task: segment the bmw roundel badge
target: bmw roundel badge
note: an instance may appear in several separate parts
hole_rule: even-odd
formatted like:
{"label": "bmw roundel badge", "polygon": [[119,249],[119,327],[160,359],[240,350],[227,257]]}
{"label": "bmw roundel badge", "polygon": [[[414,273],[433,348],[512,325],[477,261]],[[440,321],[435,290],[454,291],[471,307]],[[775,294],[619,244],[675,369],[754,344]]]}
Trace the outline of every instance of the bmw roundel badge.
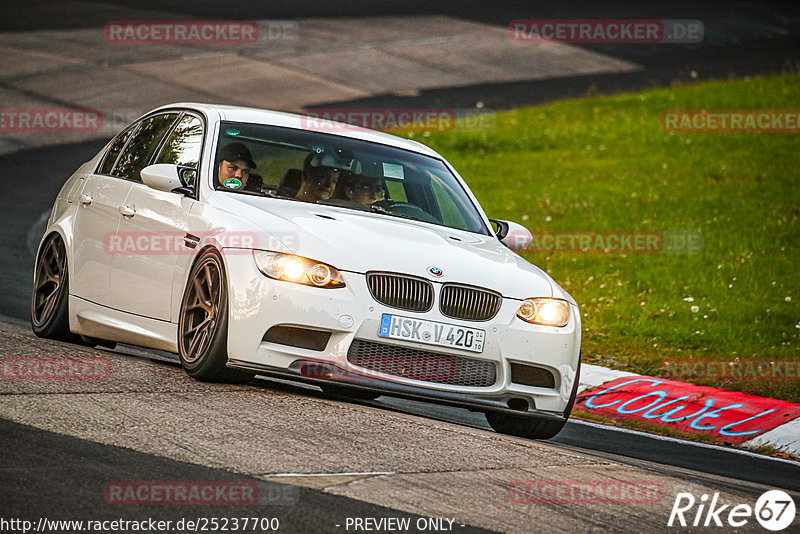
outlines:
{"label": "bmw roundel badge", "polygon": [[434,266],[431,266],[427,268],[427,270],[431,275],[436,277],[440,277],[443,275],[443,271],[439,268]]}

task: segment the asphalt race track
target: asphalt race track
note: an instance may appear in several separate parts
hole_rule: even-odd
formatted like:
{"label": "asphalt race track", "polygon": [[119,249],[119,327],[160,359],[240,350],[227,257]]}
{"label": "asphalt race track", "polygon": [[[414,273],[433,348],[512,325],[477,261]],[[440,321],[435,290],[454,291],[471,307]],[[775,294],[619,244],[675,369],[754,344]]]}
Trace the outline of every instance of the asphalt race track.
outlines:
{"label": "asphalt race track", "polygon": [[[121,519],[138,520],[155,516],[161,521],[178,521],[183,518],[198,518],[197,505],[170,506],[154,512],[145,512],[141,506],[114,506],[103,502],[103,491],[108,481],[129,480],[195,480],[207,482],[235,483],[256,486],[261,494],[266,496],[265,503],[237,505],[221,505],[204,507],[201,514],[206,517],[242,517],[277,518],[283,529],[296,532],[336,531],[336,525],[344,525],[348,516],[379,518],[398,517],[397,511],[348,498],[330,495],[309,489],[236,475],[225,471],[166,459],[121,448],[107,446],[8,422],[3,420],[0,425],[6,452],[5,465],[15,465],[14,469],[4,468],[1,486],[4,496],[3,513],[5,517],[90,519],[103,521]],[[458,527],[463,532],[487,532],[474,527]],[[18,484],[21,467],[25,469],[25,485]],[[421,517],[403,513],[413,524]],[[87,506],[88,502],[103,503]]]}
{"label": "asphalt race track", "polygon": [[[188,378],[173,355],[122,346],[109,352],[35,338],[27,325],[34,253],[53,199],[67,175],[106,144],[104,139],[39,148],[28,148],[0,158],[0,356],[85,356],[110,362],[113,373],[108,381],[58,382],[0,381],[0,446],[5,453],[0,470],[0,531],[11,531],[2,520],[128,520],[197,521],[203,518],[278,518],[281,532],[484,532],[597,532],[674,531],[666,525],[677,493],[720,494],[725,503],[753,503],[768,489],[785,489],[800,506],[800,467],[797,463],[577,421],[570,422],[557,438],[544,443],[499,435],[491,431],[480,413],[383,397],[371,403],[327,398],[316,387],[261,378],[246,386],[202,384]],[[719,31],[716,42],[700,50],[590,46],[586,48],[644,65],[636,72],[426,90],[406,95],[380,94],[350,99],[349,106],[472,106],[477,99],[496,109],[601,91],[643,87],[689,78],[699,64],[702,78],[780,72],[788,58],[800,58],[797,35],[728,34]],[[294,3],[290,6],[228,1],[223,8],[209,2],[172,2],[167,13],[160,2],[33,2],[0,18],[0,32],[93,27],[111,19],[154,17],[230,18],[232,12],[255,19],[421,14],[405,2]],[[515,480],[652,482],[661,489],[660,499],[648,503],[538,504],[516,502],[508,489]],[[133,481],[229,483],[257,489],[257,503],[204,505],[117,504],[108,498],[108,485]],[[443,2],[427,14],[461,17],[501,26],[515,18],[633,18],[639,16],[622,2],[589,7],[572,17],[547,6],[535,12],[524,2],[507,2],[500,8],[479,2]],[[688,3],[677,3],[645,13],[648,18],[704,18],[702,9],[686,16]],[[734,2],[739,18],[766,8],[798,27],[800,15],[786,15],[780,2],[761,9]],[[763,531],[753,519],[740,532]],[[390,528],[405,519],[411,527],[402,530]],[[51,17],[40,15],[44,5],[53,10]],[[354,518],[374,520],[358,527]],[[77,531],[67,526],[52,532]]]}
{"label": "asphalt race track", "polygon": [[[473,414],[459,410],[424,409],[393,402],[355,403],[328,399],[312,387],[261,379],[245,386],[202,384],[189,379],[172,358],[123,346],[114,351],[101,351],[32,338],[23,323],[9,320],[0,333],[2,354],[93,357],[109,359],[113,372],[108,380],[50,382],[4,381],[0,413],[5,459],[2,467],[3,517],[56,520],[159,519],[277,517],[284,532],[339,532],[349,518],[458,518],[456,531],[472,531],[466,524],[513,532],[664,530],[672,499],[678,492],[703,493],[719,492],[727,502],[752,502],[767,489],[782,487],[797,495],[797,467],[789,463],[650,439],[631,446],[631,436],[607,429],[586,434],[582,423],[572,424],[556,442],[536,442],[502,436],[483,429]],[[663,491],[658,501],[639,506],[611,504],[537,506],[510,501],[508,488],[515,480],[592,480],[655,484]],[[134,481],[250,484],[259,488],[259,502],[235,506],[157,506],[150,504],[119,505],[108,498],[107,486]],[[758,485],[744,480],[754,473],[762,480]],[[673,466],[686,462],[699,465],[694,469]],[[657,461],[638,460],[639,451]]]}

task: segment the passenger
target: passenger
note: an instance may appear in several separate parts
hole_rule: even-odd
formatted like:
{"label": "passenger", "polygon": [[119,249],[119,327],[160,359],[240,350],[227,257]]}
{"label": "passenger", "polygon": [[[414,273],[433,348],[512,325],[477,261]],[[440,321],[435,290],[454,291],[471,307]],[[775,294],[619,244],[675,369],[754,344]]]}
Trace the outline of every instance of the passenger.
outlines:
{"label": "passenger", "polygon": [[343,176],[349,176],[352,171],[360,172],[361,168],[359,163],[351,157],[347,158],[337,157],[331,154],[323,152],[313,152],[304,159],[303,174],[300,188],[295,198],[302,201],[313,202],[320,200],[329,200],[334,192],[336,185]]}

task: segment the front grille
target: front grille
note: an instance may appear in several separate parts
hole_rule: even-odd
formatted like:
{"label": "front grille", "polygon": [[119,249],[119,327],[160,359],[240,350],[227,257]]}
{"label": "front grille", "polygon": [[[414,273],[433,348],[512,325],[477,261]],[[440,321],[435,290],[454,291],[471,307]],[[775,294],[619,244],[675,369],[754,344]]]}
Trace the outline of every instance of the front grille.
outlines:
{"label": "front grille", "polygon": [[367,273],[368,286],[374,299],[387,306],[415,312],[424,312],[431,309],[433,302],[433,287],[431,283],[425,280],[402,275],[383,273]]}
{"label": "front grille", "polygon": [[440,299],[440,309],[442,314],[448,317],[459,319],[477,321],[486,321],[494,318],[500,309],[502,298],[499,294],[484,289],[468,286],[453,284],[445,284],[442,289]]}
{"label": "front grille", "polygon": [[496,366],[494,362],[438,353],[357,339],[350,346],[347,357],[351,364],[383,374],[416,380],[454,385],[474,387],[490,387],[496,382]]}

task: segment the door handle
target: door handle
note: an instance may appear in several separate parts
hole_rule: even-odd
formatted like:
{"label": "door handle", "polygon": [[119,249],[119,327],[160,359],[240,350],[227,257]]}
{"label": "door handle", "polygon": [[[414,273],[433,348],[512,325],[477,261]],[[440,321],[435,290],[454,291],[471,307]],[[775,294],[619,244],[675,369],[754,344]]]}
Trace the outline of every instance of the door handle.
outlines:
{"label": "door handle", "polygon": [[93,199],[92,198],[92,197],[86,194],[81,194],[80,197],[80,202],[83,206],[87,206],[91,204]]}
{"label": "door handle", "polygon": [[136,213],[135,209],[132,208],[128,206],[123,205],[118,208],[119,213],[125,217],[133,217]]}

